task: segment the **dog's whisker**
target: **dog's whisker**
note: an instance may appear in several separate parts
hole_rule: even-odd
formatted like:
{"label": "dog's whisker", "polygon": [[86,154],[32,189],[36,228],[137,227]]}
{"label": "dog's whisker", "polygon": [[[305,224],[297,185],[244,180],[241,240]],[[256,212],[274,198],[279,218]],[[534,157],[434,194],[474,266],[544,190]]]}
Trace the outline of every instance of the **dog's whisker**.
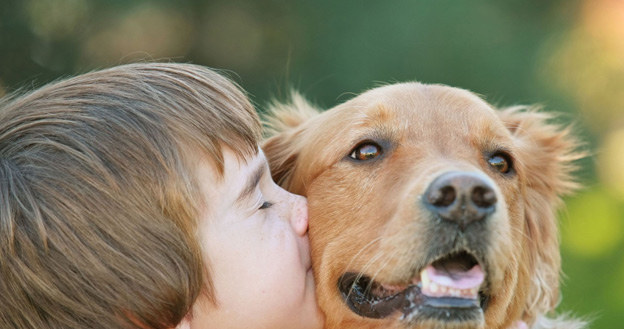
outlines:
{"label": "dog's whisker", "polygon": [[385,268],[389,263],[392,258],[393,257],[387,257],[384,262],[380,265],[377,271],[371,276],[371,280],[367,288],[367,291],[370,291],[372,284],[375,280],[381,271],[385,269]]}
{"label": "dog's whisker", "polygon": [[520,228],[512,226],[512,228],[511,226],[512,231],[519,233],[523,238],[530,240],[533,238],[530,236]]}
{"label": "dog's whisker", "polygon": [[[358,279],[365,273],[380,259],[385,256],[383,253],[376,253],[363,267],[359,274]],[[366,293],[370,292],[371,287],[373,283],[373,277],[371,277],[371,279],[367,285],[366,290],[365,288]]]}
{"label": "dog's whisker", "polygon": [[[351,286],[349,291],[347,295],[347,297],[349,297],[351,293],[356,282],[357,282],[361,279],[364,274],[377,260],[383,256],[383,254],[381,253],[377,253],[366,263],[358,273],[355,280],[353,285]],[[367,287],[366,292],[370,291]]]}
{"label": "dog's whisker", "polygon": [[[382,237],[378,237],[370,241],[359,250],[351,259],[346,268],[350,268],[357,258],[368,248],[372,246],[376,243],[380,241]],[[363,274],[363,270],[368,266],[370,266],[371,261],[369,260],[365,266],[364,266],[362,271],[359,272],[354,283],[361,279],[361,278]],[[353,289],[353,285],[352,285],[349,290],[347,297],[349,297]],[[339,281],[339,284],[342,284],[342,281]]]}
{"label": "dog's whisker", "polygon": [[382,238],[381,236],[378,237],[370,241],[359,250],[352,258],[349,263],[348,262],[347,268],[350,268],[358,257],[368,248],[372,246],[375,243],[379,242]]}

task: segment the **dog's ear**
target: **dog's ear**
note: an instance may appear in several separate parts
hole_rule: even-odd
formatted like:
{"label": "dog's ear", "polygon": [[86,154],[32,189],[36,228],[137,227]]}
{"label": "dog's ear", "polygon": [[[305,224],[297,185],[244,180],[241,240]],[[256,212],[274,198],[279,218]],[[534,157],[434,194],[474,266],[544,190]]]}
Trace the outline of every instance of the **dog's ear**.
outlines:
{"label": "dog's ear", "polygon": [[283,131],[265,140],[262,144],[262,148],[267,158],[272,176],[273,180],[282,187],[292,192],[293,184],[293,175],[299,154],[298,142],[296,140],[296,135],[294,135],[292,131]]}
{"label": "dog's ear", "polygon": [[573,179],[572,174],[577,168],[574,162],[586,155],[578,151],[579,143],[572,135],[570,126],[565,127],[550,122],[555,118],[552,114],[538,111],[541,109],[535,107],[515,106],[499,111],[499,115],[514,138],[519,154],[519,158],[530,177],[531,188],[547,199],[550,204],[557,205],[560,201],[560,197],[576,190],[580,185]]}
{"label": "dog's ear", "polygon": [[266,114],[263,117],[263,124],[265,128],[265,140],[262,144],[262,148],[267,158],[274,181],[283,187],[292,192],[300,194],[304,194],[303,187],[301,183],[301,179],[296,179],[294,174],[296,170],[298,157],[303,146],[304,123],[313,117],[317,116],[321,111],[309,103],[298,93],[294,91],[291,94],[291,101],[287,103],[283,103],[273,102],[269,107]]}
{"label": "dog's ear", "polygon": [[526,249],[529,259],[527,273],[532,273],[531,284],[525,310],[525,319],[535,319],[536,315],[548,313],[556,307],[559,297],[560,258],[556,212],[561,203],[561,197],[577,189],[578,185],[572,178],[572,173],[576,168],[573,162],[584,156],[578,149],[578,144],[571,134],[571,128],[550,123],[553,119],[551,114],[540,112],[536,108],[514,107],[499,111],[499,115],[514,138],[517,168],[522,171],[524,192]]}

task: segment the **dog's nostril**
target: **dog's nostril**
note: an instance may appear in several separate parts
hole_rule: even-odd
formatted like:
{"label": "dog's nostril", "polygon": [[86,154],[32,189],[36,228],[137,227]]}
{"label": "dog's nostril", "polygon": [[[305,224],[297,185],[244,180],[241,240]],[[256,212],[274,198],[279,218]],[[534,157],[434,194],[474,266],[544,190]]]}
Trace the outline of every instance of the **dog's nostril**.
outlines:
{"label": "dog's nostril", "polygon": [[478,186],[473,189],[471,197],[472,200],[477,207],[483,208],[487,208],[493,206],[497,201],[496,194],[491,188],[482,186]]}
{"label": "dog's nostril", "polygon": [[439,218],[452,222],[456,222],[463,231],[470,223],[482,221],[495,211],[495,207],[497,200],[497,195],[491,183],[485,177],[469,172],[447,172],[434,179],[425,192],[425,203],[429,210]]}
{"label": "dog's nostril", "polygon": [[456,197],[456,192],[454,187],[450,186],[445,186],[439,189],[435,189],[428,194],[427,198],[429,203],[435,206],[440,207],[446,207],[450,205],[455,201]]}

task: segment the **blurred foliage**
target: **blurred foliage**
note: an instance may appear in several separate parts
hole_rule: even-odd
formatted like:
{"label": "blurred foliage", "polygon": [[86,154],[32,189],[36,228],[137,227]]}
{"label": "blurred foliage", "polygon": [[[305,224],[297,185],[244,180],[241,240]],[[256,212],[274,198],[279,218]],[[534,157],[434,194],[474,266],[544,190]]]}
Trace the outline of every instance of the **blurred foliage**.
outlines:
{"label": "blurred foliage", "polygon": [[382,83],[411,80],[459,86],[479,93],[495,104],[540,103],[550,110],[563,113],[562,121],[576,123],[575,131],[585,143],[592,156],[580,162],[579,177],[586,188],[567,200],[568,209],[562,212],[562,247],[565,278],[561,310],[594,318],[592,328],[621,328],[624,321],[624,79],[624,0],[475,0],[471,1],[427,0],[374,1],[370,0],[255,0],[180,0],[176,1],[118,0],[1,0],[0,5],[0,95],[21,88],[29,89],[59,78],[113,65],[140,60],[166,60],[196,63],[222,69],[249,91],[254,102],[261,107],[273,97],[284,99],[293,86],[318,104],[328,108],[362,91]]}

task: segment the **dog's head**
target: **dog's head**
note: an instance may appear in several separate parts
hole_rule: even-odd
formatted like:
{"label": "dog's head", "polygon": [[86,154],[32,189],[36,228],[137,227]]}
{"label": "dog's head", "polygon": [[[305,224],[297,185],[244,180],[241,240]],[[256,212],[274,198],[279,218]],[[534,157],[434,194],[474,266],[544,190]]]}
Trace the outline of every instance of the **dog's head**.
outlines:
{"label": "dog's head", "polygon": [[549,311],[557,304],[560,262],[555,211],[560,195],[575,187],[570,178],[575,144],[566,131],[547,123],[548,115],[521,108],[498,110],[468,91],[444,86],[407,83],[376,88],[325,112],[317,112],[298,97],[291,106],[278,106],[269,119],[274,133],[263,146],[276,181],[292,192],[307,196],[309,200],[310,238],[319,305],[326,313],[327,328],[505,328],[518,318],[530,323],[539,315]]}

